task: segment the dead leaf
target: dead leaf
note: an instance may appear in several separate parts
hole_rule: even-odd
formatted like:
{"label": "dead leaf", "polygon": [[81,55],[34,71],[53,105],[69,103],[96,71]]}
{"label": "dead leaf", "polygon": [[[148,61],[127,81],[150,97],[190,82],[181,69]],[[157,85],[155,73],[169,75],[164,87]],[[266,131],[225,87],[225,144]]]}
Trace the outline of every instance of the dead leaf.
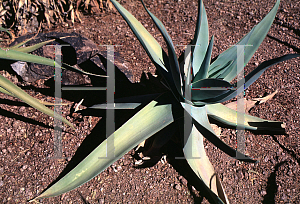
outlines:
{"label": "dead leaf", "polygon": [[139,144],[135,150],[136,152],[140,147],[144,147],[145,143],[146,140],[143,141]]}
{"label": "dead leaf", "polygon": [[[264,97],[260,98],[256,98],[248,100],[244,98],[244,103],[245,113],[248,113],[252,107],[253,108],[256,105],[263,103],[269,100],[274,97],[275,94],[279,92],[278,91],[277,89],[276,91]],[[234,110],[237,110],[237,101],[232,101],[234,102],[231,102],[225,105],[227,107]]]}
{"label": "dead leaf", "polygon": [[221,130],[222,132],[221,128],[222,127],[220,127],[215,124],[210,124],[216,135],[219,136],[221,135]]}
{"label": "dead leaf", "polygon": [[259,101],[259,105],[261,103],[267,102],[265,101],[269,100],[275,96],[276,93],[277,95],[278,91],[277,89],[276,91],[271,94],[268,95],[262,98],[255,98],[251,100],[258,101]]}

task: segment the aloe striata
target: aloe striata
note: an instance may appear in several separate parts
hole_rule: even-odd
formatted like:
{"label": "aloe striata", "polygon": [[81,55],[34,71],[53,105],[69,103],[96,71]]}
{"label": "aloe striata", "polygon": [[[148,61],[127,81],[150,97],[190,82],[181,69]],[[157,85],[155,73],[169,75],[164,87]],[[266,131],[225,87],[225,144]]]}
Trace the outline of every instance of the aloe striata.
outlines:
{"label": "aloe striata", "polygon": [[[230,156],[239,158],[251,162],[256,162],[246,155],[233,149],[223,142],[214,132],[208,119],[213,118],[223,124],[235,127],[241,127],[247,130],[263,130],[267,133],[280,134],[284,131],[284,125],[280,122],[266,120],[242,113],[237,112],[224,106],[220,103],[232,99],[247,88],[269,67],[285,60],[298,57],[298,53],[287,55],[263,62],[249,74],[245,78],[245,83],[230,83],[244,67],[237,67],[237,60],[243,54],[246,65],[267,34],[275,17],[280,1],[278,0],[270,12],[265,16],[263,20],[238,42],[237,45],[253,45],[245,47],[244,52],[237,53],[238,48],[232,47],[220,54],[214,62],[210,63],[213,44],[213,36],[209,41],[208,23],[203,1],[198,0],[198,17],[194,37],[191,43],[191,49],[185,51],[185,58],[180,62],[177,58],[172,41],[161,21],[154,16],[146,7],[142,0],[142,4],[160,31],[167,45],[168,55],[152,35],[144,28],[140,22],[115,0],[110,0],[132,30],[154,64],[163,77],[165,86],[170,90],[150,102],[89,154],[86,158],[67,174],[39,195],[33,200],[56,196],[74,189],[93,178],[137,145],[169,125],[179,121],[183,118],[191,120],[187,128],[188,133],[182,148],[187,161],[193,171],[206,186],[214,203],[229,203],[219,178],[216,174],[204,150],[203,141],[204,137]],[[114,158],[106,158],[106,146],[110,139],[114,139]],[[237,117],[243,114],[245,121],[237,121]],[[227,89],[218,89],[218,87],[227,87]],[[202,87],[212,87],[208,90]],[[159,138],[163,140],[169,138]]]}

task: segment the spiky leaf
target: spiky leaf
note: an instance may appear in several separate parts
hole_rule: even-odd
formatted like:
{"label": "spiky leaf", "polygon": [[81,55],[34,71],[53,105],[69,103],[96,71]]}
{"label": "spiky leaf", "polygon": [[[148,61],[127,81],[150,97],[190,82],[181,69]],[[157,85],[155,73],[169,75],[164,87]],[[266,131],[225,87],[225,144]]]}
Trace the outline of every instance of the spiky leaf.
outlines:
{"label": "spiky leaf", "polygon": [[[123,125],[103,142],[72,170],[66,175],[36,198],[37,199],[56,196],[69,191],[85,183],[99,174],[114,162],[121,158],[125,154],[134,147],[143,141],[168,125],[173,122],[172,108],[170,104],[161,105],[156,101],[152,101]],[[107,148],[108,142],[113,142],[115,148]],[[110,158],[106,155],[114,155],[115,156]],[[107,151],[109,151],[113,154],[108,154]]]}
{"label": "spiky leaf", "polygon": [[198,1],[198,14],[196,27],[194,37],[192,44],[196,46],[193,49],[192,47],[193,59],[192,65],[193,69],[193,75],[195,76],[198,71],[199,70],[205,56],[208,45],[209,38],[208,23],[207,17],[204,5],[202,0]]}
{"label": "spiky leaf", "polygon": [[187,161],[190,166],[195,173],[204,183],[213,200],[217,203],[222,203],[229,204],[227,197],[219,179],[215,171],[206,154],[203,143],[203,136],[197,129],[193,124],[191,132],[185,145],[183,150]]}
{"label": "spiky leaf", "polygon": [[250,45],[244,47],[244,53],[237,53],[236,47],[232,47],[220,54],[216,60],[211,64],[209,72],[209,76],[218,69],[218,66],[228,63],[231,59],[234,62],[229,67],[225,68],[231,71],[226,75],[218,76],[229,82],[236,77],[239,72],[244,68],[239,66],[236,70],[237,58],[245,54],[244,61],[246,65],[260,45],[267,34],[271,26],[276,14],[277,10],[279,6],[280,0],[278,0],[274,6],[271,11],[267,14],[261,22],[257,25],[243,38],[236,44],[241,45]]}

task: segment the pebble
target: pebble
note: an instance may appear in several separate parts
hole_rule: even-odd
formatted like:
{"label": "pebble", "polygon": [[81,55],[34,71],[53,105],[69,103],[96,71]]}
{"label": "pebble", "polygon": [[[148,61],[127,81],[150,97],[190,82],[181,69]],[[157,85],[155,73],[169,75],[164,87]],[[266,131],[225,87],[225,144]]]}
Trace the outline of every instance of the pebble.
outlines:
{"label": "pebble", "polygon": [[182,188],[180,184],[176,184],[174,187],[175,189],[179,190],[183,189]]}
{"label": "pebble", "polygon": [[27,169],[28,165],[23,165],[22,168],[23,170]]}
{"label": "pebble", "polygon": [[180,176],[179,179],[181,183],[185,186],[187,186],[187,182],[188,183],[186,179],[184,177]]}
{"label": "pebble", "polygon": [[281,200],[286,201],[287,197],[285,193],[283,193],[281,199]]}
{"label": "pebble", "polygon": [[263,196],[267,194],[267,193],[264,189],[262,192],[261,190],[261,195],[263,195]]}

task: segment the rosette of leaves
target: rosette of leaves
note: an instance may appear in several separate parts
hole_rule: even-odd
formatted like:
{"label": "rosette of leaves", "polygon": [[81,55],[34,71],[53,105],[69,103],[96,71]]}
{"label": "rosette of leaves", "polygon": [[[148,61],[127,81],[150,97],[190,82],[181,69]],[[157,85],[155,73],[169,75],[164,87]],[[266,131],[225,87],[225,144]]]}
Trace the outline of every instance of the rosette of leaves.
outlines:
{"label": "rosette of leaves", "polygon": [[[244,67],[237,67],[237,59],[243,54],[246,65],[265,37],[275,17],[280,1],[278,0],[275,5],[262,21],[240,40],[236,45],[253,45],[245,47],[244,52],[237,53],[237,49],[232,47],[220,54],[214,62],[210,63],[213,44],[213,36],[209,41],[208,24],[205,9],[202,1],[198,0],[198,15],[194,38],[191,42],[191,49],[185,51],[184,57],[177,59],[172,41],[161,21],[154,16],[146,7],[142,0],[142,4],[160,31],[167,45],[168,53],[166,53],[155,39],[142,25],[139,21],[115,0],[111,1],[130,27],[163,78],[163,82],[169,91],[160,95],[146,105],[96,148],[72,170],[49,187],[33,200],[56,196],[74,189],[93,178],[141,142],[163,129],[185,119],[190,120],[185,131],[187,138],[183,139],[183,151],[187,161],[191,168],[210,193],[213,203],[229,203],[221,183],[210,162],[205,152],[203,142],[204,137],[230,156],[251,162],[256,161],[225,144],[214,132],[207,118],[213,118],[226,126],[241,127],[247,130],[260,130],[266,133],[281,134],[285,132],[283,123],[263,119],[245,114],[244,121],[236,121],[239,115],[244,114],[228,108],[220,103],[232,99],[247,88],[269,67],[280,62],[299,56],[298,54],[291,54],[265,61],[245,77],[245,83],[230,83]],[[152,143],[158,146],[170,139],[167,133]],[[99,108],[108,107],[104,104],[99,104],[89,108]],[[123,107],[131,107],[133,103],[122,103]],[[112,140],[115,146],[107,147]],[[110,153],[115,157],[106,157]],[[211,89],[201,89],[204,87],[211,87]],[[186,114],[190,117],[185,118]]]}

